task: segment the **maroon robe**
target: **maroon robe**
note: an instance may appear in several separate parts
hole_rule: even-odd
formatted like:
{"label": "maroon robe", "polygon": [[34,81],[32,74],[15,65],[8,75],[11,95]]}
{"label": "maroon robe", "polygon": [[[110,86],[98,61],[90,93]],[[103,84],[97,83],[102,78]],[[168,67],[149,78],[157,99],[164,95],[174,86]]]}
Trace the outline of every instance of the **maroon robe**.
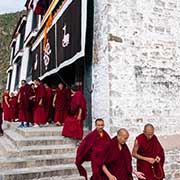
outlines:
{"label": "maroon robe", "polygon": [[[122,145],[121,144],[122,148],[120,151],[117,137],[116,135],[109,143],[108,142],[102,151],[103,152],[99,155],[98,159],[101,169],[103,165],[107,165],[106,166],[110,173],[116,177],[117,179],[118,180],[133,180],[132,173],[132,159],[131,154],[126,144]],[[108,178],[105,174],[103,175],[105,176],[97,180],[108,180]]]}
{"label": "maroon robe", "polygon": [[154,166],[154,173],[152,169],[152,164],[149,163],[145,161],[141,160],[137,160],[137,170],[142,172],[144,173],[147,180],[156,180],[159,178],[154,177],[154,174],[158,176],[156,177],[160,177],[162,174],[162,178],[160,178],[161,180],[165,177],[163,168],[164,160],[165,160],[164,151],[156,136],[154,135],[149,141],[147,138],[144,134],[140,134],[136,139],[138,143],[139,148],[137,153],[143,156],[147,157],[156,158],[156,156],[159,156],[161,159],[160,164],[154,163],[153,168]]}
{"label": "maroon robe", "polygon": [[1,102],[0,104],[0,133],[3,134],[3,130],[2,127],[3,121],[2,116],[3,110],[1,106]]}
{"label": "maroon robe", "polygon": [[18,118],[17,109],[17,97],[15,96],[11,97],[10,98],[10,119],[12,120],[16,120],[14,119]]}
{"label": "maroon robe", "polygon": [[[45,107],[46,93],[44,85],[41,82],[36,89],[35,94],[36,92],[35,96],[35,100],[34,113],[34,123],[40,125],[42,125],[46,123],[46,116]],[[42,105],[39,105],[39,103],[42,98]]]}
{"label": "maroon robe", "polygon": [[18,108],[19,108],[19,120],[22,122],[30,122],[30,101],[29,99],[32,94],[32,89],[30,85],[26,84],[24,85],[26,86],[22,86],[19,90],[18,99],[20,100]]}
{"label": "maroon robe", "polygon": [[82,141],[79,147],[78,148],[76,158],[76,164],[79,171],[80,175],[85,177],[86,180],[87,180],[87,173],[83,166],[82,167],[83,162],[87,161],[91,161],[92,170],[92,174],[93,174],[91,178],[93,180],[98,180],[100,179],[102,175],[102,171],[100,170],[99,170],[97,158],[101,152],[101,151],[104,147],[105,144],[109,141],[110,141],[110,138],[106,131],[103,131],[103,135],[102,138],[96,129],[95,130],[88,134]]}
{"label": "maroon robe", "polygon": [[8,107],[5,101],[5,97],[7,97],[7,101],[9,102],[9,98],[10,98],[8,93],[5,92],[2,98],[2,102],[4,115],[4,120],[6,121],[10,121],[8,122],[12,121],[10,119],[10,107]]}
{"label": "maroon robe", "polygon": [[53,118],[52,117],[52,107],[53,97],[53,93],[51,88],[47,87],[46,89],[45,87],[46,93],[46,102],[45,106],[46,116],[46,120]]}
{"label": "maroon robe", "polygon": [[[62,133],[63,136],[70,137],[76,139],[82,139],[83,135],[83,121],[86,117],[87,115],[86,102],[85,98],[81,92],[76,92],[72,98],[70,106],[70,110],[69,110],[67,118],[65,119],[64,126]],[[82,109],[82,113],[81,120],[78,120],[77,118],[80,107]]]}
{"label": "maroon robe", "polygon": [[58,87],[56,90],[55,96],[56,94],[55,107],[55,114],[54,121],[57,122],[62,123],[60,124],[64,123],[65,118],[67,117],[68,103],[68,99],[66,91],[66,89],[60,90]]}

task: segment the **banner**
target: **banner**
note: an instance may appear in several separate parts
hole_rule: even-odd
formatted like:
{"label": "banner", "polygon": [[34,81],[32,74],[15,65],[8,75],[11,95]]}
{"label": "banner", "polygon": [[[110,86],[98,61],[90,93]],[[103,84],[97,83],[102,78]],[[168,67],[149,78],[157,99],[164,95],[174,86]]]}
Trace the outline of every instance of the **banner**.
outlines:
{"label": "banner", "polygon": [[55,68],[56,68],[55,50],[55,26],[53,26],[48,33],[47,37],[46,48],[44,52],[42,48],[42,72],[41,76],[42,75],[51,70]]}
{"label": "banner", "polygon": [[79,0],[75,0],[77,1],[73,1],[63,14],[59,20],[57,22],[57,27],[56,25],[57,31],[57,62],[58,66],[65,61],[71,58],[76,54],[81,51],[81,1]]}
{"label": "banner", "polygon": [[32,80],[41,76],[41,61],[42,63],[41,58],[42,52],[41,54],[42,48],[42,43],[40,43],[32,53],[31,51],[31,55],[30,57],[33,65],[32,74]]}
{"label": "banner", "polygon": [[[39,34],[32,46],[31,51],[35,54],[40,53],[42,57],[35,55],[32,57],[36,59],[35,64],[39,67],[33,66],[37,68],[33,70],[33,76],[39,75],[40,79],[42,79],[57,72],[62,68],[71,64],[77,60],[85,56],[85,41],[86,37],[87,15],[87,0],[67,0],[61,7],[58,13],[53,17],[53,21],[51,27],[47,32],[47,36],[46,51],[44,52],[42,48],[43,47],[39,48],[40,44],[42,45],[44,38],[44,33]],[[37,62],[37,58],[39,61],[41,62]]]}

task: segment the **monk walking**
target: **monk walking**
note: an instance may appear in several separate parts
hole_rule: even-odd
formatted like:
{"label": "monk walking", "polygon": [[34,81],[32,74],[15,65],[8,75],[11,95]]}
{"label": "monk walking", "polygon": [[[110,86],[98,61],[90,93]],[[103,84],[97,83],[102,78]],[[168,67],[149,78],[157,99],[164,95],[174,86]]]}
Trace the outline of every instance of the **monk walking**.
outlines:
{"label": "monk walking", "polygon": [[66,89],[65,89],[63,84],[61,83],[59,83],[57,88],[55,94],[53,101],[53,107],[55,107],[55,115],[54,120],[56,124],[56,125],[60,126],[63,125],[64,121],[67,116],[68,106],[68,97],[66,91]]}
{"label": "monk walking", "polygon": [[67,118],[65,119],[64,126],[62,133],[63,136],[72,137],[70,138],[78,139],[82,139],[83,135],[83,122],[85,119],[87,115],[86,102],[85,98],[81,92],[77,91],[77,87],[75,86],[74,85],[71,89],[72,94],[72,98],[70,106],[70,110],[69,110]]}
{"label": "monk walking", "polygon": [[16,121],[14,120],[18,118],[17,107],[17,97],[13,94],[15,93],[11,93],[11,96],[9,102],[10,100],[10,117],[11,121]]}
{"label": "monk walking", "polygon": [[10,99],[9,94],[9,90],[5,90],[5,91],[2,98],[2,103],[4,115],[4,120],[6,121],[10,121],[8,122],[12,121],[10,119],[10,108],[9,97]]}
{"label": "monk walking", "polygon": [[104,147],[107,142],[110,141],[110,137],[106,131],[104,129],[104,120],[102,119],[96,119],[95,124],[96,129],[87,135],[82,141],[79,147],[78,148],[76,158],[76,164],[79,171],[80,175],[85,177],[86,180],[87,180],[87,175],[86,171],[82,165],[84,161],[91,161],[92,171],[92,175],[91,180],[99,180],[101,179],[103,174],[102,171],[103,170],[99,170],[97,158],[100,155],[101,151]]}
{"label": "monk walking", "polygon": [[126,144],[127,138],[128,140],[129,135],[128,131],[126,129],[122,128],[117,132],[117,136],[114,137],[104,148],[101,154],[98,158],[100,162],[100,167],[102,167],[102,169],[105,175],[104,178],[100,179],[101,180],[131,180],[133,179],[132,174],[133,172],[138,178],[145,179],[143,173],[135,171],[132,170],[132,158],[128,147]]}
{"label": "monk walking", "polygon": [[165,158],[164,153],[164,151],[160,143],[157,138],[154,134],[154,128],[152,124],[146,124],[144,127],[144,133],[141,134],[136,138],[132,154],[137,160],[137,169],[145,174],[147,180],[161,180],[165,177],[163,167]]}
{"label": "monk walking", "polygon": [[27,84],[26,80],[22,80],[21,82],[21,86],[19,90],[18,96],[18,100],[17,100],[19,107],[18,105],[19,111],[19,121],[22,123],[18,126],[20,127],[18,128],[29,127],[30,117],[30,98],[32,94],[32,90],[30,85],[28,84]]}
{"label": "monk walking", "polygon": [[3,136],[3,131],[2,127],[3,121],[2,116],[3,110],[0,102],[0,136]]}
{"label": "monk walking", "polygon": [[48,86],[49,85],[45,83],[44,85],[46,92],[46,102],[45,106],[46,116],[46,121],[49,122],[47,121],[52,120],[52,107],[53,109],[52,105],[53,99],[53,94],[52,89]]}
{"label": "monk walking", "polygon": [[46,102],[46,93],[44,85],[43,85],[39,79],[35,79],[34,82],[37,87],[35,93],[35,97],[34,114],[34,127],[38,127],[42,125],[49,125],[45,122],[47,122],[46,119],[45,104],[46,104],[45,100]]}

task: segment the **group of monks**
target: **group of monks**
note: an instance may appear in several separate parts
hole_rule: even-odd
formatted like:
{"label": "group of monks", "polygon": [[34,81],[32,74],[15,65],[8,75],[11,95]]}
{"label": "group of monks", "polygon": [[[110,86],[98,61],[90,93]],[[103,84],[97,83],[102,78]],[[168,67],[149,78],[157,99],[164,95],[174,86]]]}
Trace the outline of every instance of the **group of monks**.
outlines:
{"label": "group of monks", "polygon": [[[95,122],[95,129],[86,136],[81,142],[77,150],[76,161],[75,162],[81,176],[84,176],[86,180],[87,180],[87,173],[85,169],[82,165],[84,161],[91,161],[92,175],[91,180],[133,180],[133,173],[138,179],[155,180],[162,180],[165,176],[163,168],[164,160],[164,151],[162,147],[154,133],[154,128],[152,124],[146,124],[144,127],[144,132],[136,137],[133,149],[131,154],[127,145],[126,144],[127,139],[128,141],[129,134],[127,130],[123,128],[119,129],[116,136],[111,139],[107,132],[104,129],[104,119],[97,119]],[[132,156],[137,159],[137,171],[132,169]]]}
{"label": "group of monks", "polygon": [[54,122],[58,126],[64,125],[62,133],[63,136],[71,137],[77,139],[82,139],[83,135],[83,121],[86,117],[87,113],[85,98],[75,85],[70,88],[66,88],[63,83],[59,83],[57,88],[53,91],[47,84],[43,84],[39,79],[35,79],[34,82],[30,85],[24,80],[21,81],[21,85],[16,96],[12,92],[10,95],[8,90],[5,91],[2,99],[2,104],[0,121],[0,125],[1,135],[3,134],[2,126],[2,110],[4,115],[4,120],[11,122],[16,120],[20,121],[19,128],[23,128],[30,127],[31,124],[34,127],[40,127],[49,125],[49,120],[51,120],[50,122]]}

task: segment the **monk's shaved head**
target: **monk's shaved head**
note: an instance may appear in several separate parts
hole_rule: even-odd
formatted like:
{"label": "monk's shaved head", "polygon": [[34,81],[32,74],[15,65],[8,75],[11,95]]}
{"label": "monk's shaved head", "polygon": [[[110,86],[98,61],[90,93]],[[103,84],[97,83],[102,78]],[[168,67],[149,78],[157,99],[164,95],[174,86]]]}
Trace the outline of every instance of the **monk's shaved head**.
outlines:
{"label": "monk's shaved head", "polygon": [[125,144],[129,136],[129,132],[124,128],[122,128],[118,130],[117,133],[117,137],[119,144]]}
{"label": "monk's shaved head", "polygon": [[153,137],[154,133],[154,126],[153,125],[148,123],[148,125],[147,123],[144,127],[144,133],[147,138],[147,139],[151,139]]}
{"label": "monk's shaved head", "polygon": [[95,124],[99,121],[103,122],[105,121],[101,118],[99,118],[95,120]]}
{"label": "monk's shaved head", "polygon": [[146,129],[150,129],[154,130],[154,126],[151,124],[149,123],[144,126],[144,131],[148,130]]}

